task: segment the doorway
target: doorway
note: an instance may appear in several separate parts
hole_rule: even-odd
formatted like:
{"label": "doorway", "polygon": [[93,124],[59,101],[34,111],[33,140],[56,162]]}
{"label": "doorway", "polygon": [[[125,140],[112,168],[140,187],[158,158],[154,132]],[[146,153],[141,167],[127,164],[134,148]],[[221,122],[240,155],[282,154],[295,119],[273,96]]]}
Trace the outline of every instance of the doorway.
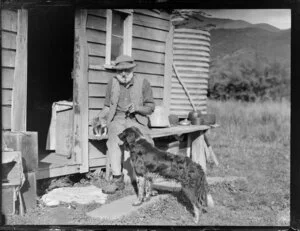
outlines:
{"label": "doorway", "polygon": [[51,152],[47,147],[47,140],[51,119],[53,114],[52,109],[53,103],[60,101],[67,101],[72,103],[73,89],[72,71],[73,67],[74,31],[74,13],[73,9],[66,7],[45,7],[39,8],[29,9],[28,14],[28,71],[27,94],[27,131],[38,131],[38,140],[39,158],[41,154],[48,154]]}

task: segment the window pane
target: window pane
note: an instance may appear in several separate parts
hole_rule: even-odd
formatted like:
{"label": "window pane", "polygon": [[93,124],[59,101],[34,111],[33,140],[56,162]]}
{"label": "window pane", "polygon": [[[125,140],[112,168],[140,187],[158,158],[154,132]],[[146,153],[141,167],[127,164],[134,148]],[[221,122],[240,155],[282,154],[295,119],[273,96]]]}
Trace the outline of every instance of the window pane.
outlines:
{"label": "window pane", "polygon": [[119,55],[123,54],[123,39],[112,35],[111,53],[111,60],[114,61]]}
{"label": "window pane", "polygon": [[124,20],[125,20],[127,16],[126,14],[115,11],[113,11],[112,16],[112,34],[114,35],[118,35],[122,37],[123,37],[124,32],[123,24],[124,26]]}

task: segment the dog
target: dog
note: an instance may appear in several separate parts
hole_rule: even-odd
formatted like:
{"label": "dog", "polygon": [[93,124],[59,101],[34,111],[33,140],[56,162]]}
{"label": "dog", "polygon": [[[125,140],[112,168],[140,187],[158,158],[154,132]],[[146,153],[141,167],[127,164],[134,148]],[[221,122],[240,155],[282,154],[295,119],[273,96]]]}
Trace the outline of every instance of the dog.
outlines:
{"label": "dog", "polygon": [[123,141],[124,149],[130,151],[130,159],[136,178],[138,189],[138,200],[133,205],[140,205],[144,201],[149,201],[152,194],[152,180],[155,175],[158,175],[168,179],[174,179],[181,183],[183,192],[193,205],[194,211],[194,222],[198,224],[201,208],[208,207],[213,207],[213,201],[211,196],[208,191],[208,185],[205,174],[201,166],[187,157],[174,154],[160,150],[147,141],[139,129],[135,127],[129,127],[119,134],[119,138]]}

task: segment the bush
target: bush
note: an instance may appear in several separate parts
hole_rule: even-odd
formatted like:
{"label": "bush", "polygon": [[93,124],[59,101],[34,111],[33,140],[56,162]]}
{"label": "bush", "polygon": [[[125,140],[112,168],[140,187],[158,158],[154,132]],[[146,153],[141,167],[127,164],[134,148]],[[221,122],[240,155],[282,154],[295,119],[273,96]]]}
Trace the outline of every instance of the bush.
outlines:
{"label": "bush", "polygon": [[270,62],[267,60],[256,54],[252,54],[252,56],[248,54],[248,56],[232,56],[218,59],[213,61],[211,66],[208,97],[212,99],[223,100],[233,99],[250,102],[261,100],[278,100],[284,98],[290,99],[290,67],[282,63],[276,61]]}

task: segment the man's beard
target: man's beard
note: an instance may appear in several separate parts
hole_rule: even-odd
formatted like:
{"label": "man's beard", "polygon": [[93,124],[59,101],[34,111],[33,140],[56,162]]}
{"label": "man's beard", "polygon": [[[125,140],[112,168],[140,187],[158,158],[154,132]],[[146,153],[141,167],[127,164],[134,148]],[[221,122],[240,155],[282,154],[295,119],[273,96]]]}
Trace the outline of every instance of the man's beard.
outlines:
{"label": "man's beard", "polygon": [[117,75],[117,77],[120,83],[126,85],[130,82],[133,76],[133,74],[131,73],[129,74],[126,76],[125,75],[125,79],[123,76],[119,75]]}

